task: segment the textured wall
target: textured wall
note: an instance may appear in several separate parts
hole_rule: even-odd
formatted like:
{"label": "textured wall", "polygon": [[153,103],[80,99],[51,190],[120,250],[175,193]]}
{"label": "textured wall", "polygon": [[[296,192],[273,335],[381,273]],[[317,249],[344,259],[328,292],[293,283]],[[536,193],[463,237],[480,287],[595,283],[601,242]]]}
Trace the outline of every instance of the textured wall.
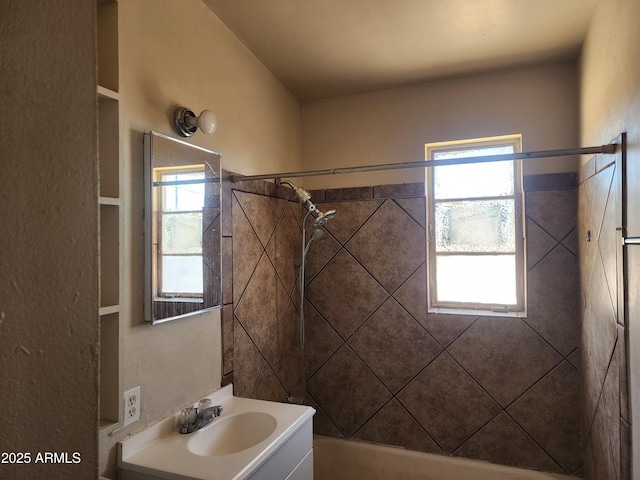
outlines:
{"label": "textured wall", "polygon": [[[0,464],[0,478],[15,479],[97,478],[98,364],[98,277],[97,120],[95,54],[95,2],[71,1],[60,3],[4,2],[0,27],[1,103],[4,112],[0,119],[0,198],[2,225],[0,243],[0,452],[30,452],[32,462],[27,465]],[[73,452],[80,452],[80,463],[36,463],[36,454],[45,452],[68,453],[71,462]]]}
{"label": "textured wall", "polygon": [[108,477],[114,477],[116,444],[124,436],[142,429],[220,386],[222,365],[221,310],[153,326],[143,321],[142,299],[143,257],[143,177],[143,132],[152,130],[178,139],[170,121],[174,108],[181,104],[198,112],[208,108],[216,114],[219,126],[213,135],[196,134],[186,142],[222,153],[221,165],[232,165],[239,173],[257,173],[259,169],[278,170],[297,170],[300,166],[300,139],[299,106],[296,100],[200,0],[137,0],[119,2],[119,31],[120,105],[122,116],[124,183],[122,190],[124,218],[124,265],[121,306],[123,381],[124,390],[141,385],[141,420],[109,436],[103,436],[101,444],[101,464]]}
{"label": "textured wall", "polygon": [[[467,457],[549,471],[573,473],[580,470],[579,422],[579,303],[576,246],[576,198],[574,174],[527,177],[527,204],[529,315],[527,319],[426,314],[425,235],[425,204],[422,184],[344,189],[311,192],[320,209],[336,208],[338,215],[325,225],[328,235],[312,245],[307,263],[306,346],[305,355],[307,402],[316,408],[315,433],[401,446],[414,450]],[[286,287],[295,276],[292,262],[299,257],[298,237],[278,250],[288,259],[289,274],[280,274],[272,250],[278,243],[278,232],[300,235],[292,203],[246,192],[234,192],[233,229],[233,262],[235,310],[229,305],[225,346],[236,363],[226,362],[238,394],[276,400],[298,394],[299,380],[294,373],[302,361],[297,342],[296,288]],[[280,371],[278,365],[287,365],[289,372]],[[263,212],[271,207],[268,220]]]}
{"label": "textured wall", "polygon": [[[523,135],[523,151],[532,151],[575,147],[578,143],[578,114],[575,64],[543,66],[435,81],[412,86],[324,100],[304,102],[302,106],[302,142],[304,169],[309,170],[423,160],[425,143],[518,133]],[[302,184],[308,189],[346,187],[415,182],[424,176],[419,168],[392,171],[306,178]],[[524,174],[533,174],[575,171],[578,163],[575,157],[529,160],[523,164]]]}

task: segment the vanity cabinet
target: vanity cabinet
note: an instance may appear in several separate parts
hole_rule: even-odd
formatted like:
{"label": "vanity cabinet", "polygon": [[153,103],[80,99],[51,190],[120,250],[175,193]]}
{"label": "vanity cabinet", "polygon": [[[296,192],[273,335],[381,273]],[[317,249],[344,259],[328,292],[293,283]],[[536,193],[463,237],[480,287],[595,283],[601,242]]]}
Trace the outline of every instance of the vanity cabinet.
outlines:
{"label": "vanity cabinet", "polygon": [[121,283],[123,236],[123,215],[121,191],[123,172],[121,161],[121,125],[119,99],[118,38],[118,2],[97,0],[97,20],[98,82],[97,89],[98,113],[98,131],[99,213],[100,243],[99,247],[100,323],[100,409],[101,431],[110,430],[118,425],[122,414],[121,410],[122,386],[120,382],[121,375],[120,334],[122,287]]}
{"label": "vanity cabinet", "polygon": [[266,480],[270,479],[295,480],[313,480],[313,456],[312,443],[313,433],[312,428],[313,422],[310,418],[306,423],[287,440],[281,447],[254,472],[248,478],[248,480]]}

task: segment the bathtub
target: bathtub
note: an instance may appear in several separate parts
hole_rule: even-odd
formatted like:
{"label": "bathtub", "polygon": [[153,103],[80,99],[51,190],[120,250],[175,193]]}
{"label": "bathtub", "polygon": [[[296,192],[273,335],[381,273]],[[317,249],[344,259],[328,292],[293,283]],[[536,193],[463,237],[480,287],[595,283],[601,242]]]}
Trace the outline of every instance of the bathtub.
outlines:
{"label": "bathtub", "polygon": [[314,461],[314,480],[578,480],[579,477],[548,473],[497,465],[481,461],[423,453],[385,446],[319,435],[314,435],[313,445]]}

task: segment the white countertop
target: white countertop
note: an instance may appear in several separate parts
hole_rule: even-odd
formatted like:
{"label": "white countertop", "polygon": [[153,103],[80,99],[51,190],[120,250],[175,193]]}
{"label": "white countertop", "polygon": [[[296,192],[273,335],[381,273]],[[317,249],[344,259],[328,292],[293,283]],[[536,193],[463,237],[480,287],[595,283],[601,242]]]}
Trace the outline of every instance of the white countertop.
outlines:
{"label": "white countertop", "polygon": [[223,409],[220,419],[248,412],[264,412],[274,417],[276,421],[275,429],[265,440],[241,452],[216,456],[202,456],[190,452],[186,442],[215,425],[216,420],[200,430],[189,434],[179,434],[179,412],[151,427],[120,442],[118,452],[118,466],[127,470],[160,477],[170,480],[238,480],[246,478],[254,471],[294,433],[314,416],[315,410],[306,406],[264,401],[233,396],[231,384],[204,397],[212,400],[213,405],[222,405]]}

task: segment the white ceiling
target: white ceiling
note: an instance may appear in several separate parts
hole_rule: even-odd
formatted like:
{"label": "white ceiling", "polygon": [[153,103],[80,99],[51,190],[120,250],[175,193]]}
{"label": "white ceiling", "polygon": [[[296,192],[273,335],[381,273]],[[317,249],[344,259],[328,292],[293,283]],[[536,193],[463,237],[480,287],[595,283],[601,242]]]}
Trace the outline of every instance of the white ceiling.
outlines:
{"label": "white ceiling", "polygon": [[432,79],[576,58],[588,27],[596,0],[202,0],[296,97],[302,100],[333,97],[400,86]]}

